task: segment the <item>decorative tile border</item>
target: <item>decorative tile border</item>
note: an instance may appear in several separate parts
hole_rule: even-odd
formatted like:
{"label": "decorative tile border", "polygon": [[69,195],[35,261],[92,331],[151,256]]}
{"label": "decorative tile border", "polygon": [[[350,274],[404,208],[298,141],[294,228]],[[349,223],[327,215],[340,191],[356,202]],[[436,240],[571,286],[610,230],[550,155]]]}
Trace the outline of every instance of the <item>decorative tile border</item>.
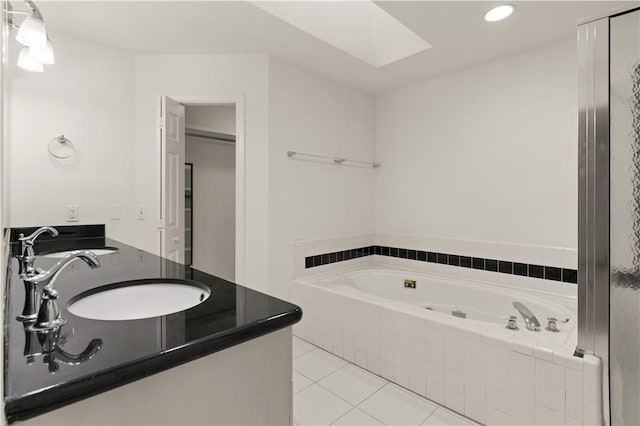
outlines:
{"label": "decorative tile border", "polygon": [[353,249],[334,252],[305,257],[305,269],[372,255],[377,255],[401,258],[413,260],[488,271],[563,282],[577,284],[577,270],[548,266],[482,258],[443,253],[429,252],[410,249],[375,245]]}

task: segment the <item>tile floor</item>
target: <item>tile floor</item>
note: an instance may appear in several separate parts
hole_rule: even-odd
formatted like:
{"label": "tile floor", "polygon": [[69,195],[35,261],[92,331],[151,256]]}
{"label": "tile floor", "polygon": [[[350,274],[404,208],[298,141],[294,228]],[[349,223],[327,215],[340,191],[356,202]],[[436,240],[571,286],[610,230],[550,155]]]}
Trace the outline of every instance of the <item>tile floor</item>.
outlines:
{"label": "tile floor", "polygon": [[333,355],[309,343],[294,336],[293,341],[293,389],[294,395],[293,410],[294,424],[299,425],[441,425],[478,425],[472,421],[367,371]]}

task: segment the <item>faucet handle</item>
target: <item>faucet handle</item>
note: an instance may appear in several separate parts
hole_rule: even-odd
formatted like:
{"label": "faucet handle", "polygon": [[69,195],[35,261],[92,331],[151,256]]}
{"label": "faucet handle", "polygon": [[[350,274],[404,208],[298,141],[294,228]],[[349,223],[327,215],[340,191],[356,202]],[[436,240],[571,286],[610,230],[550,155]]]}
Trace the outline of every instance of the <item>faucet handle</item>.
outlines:
{"label": "faucet handle", "polygon": [[59,294],[55,288],[45,286],[43,289],[43,296],[41,296],[45,299],[55,300],[57,299]]}
{"label": "faucet handle", "polygon": [[53,330],[57,330],[66,323],[66,319],[62,318],[57,299],[58,299],[58,292],[52,287],[44,286],[42,293],[42,297],[39,312],[35,323],[28,327],[28,331],[45,332],[49,332]]}
{"label": "faucet handle", "polygon": [[555,332],[556,333],[560,331],[557,327],[557,318],[553,317],[549,317],[547,318],[548,322],[547,327],[545,327],[546,330],[551,332]]}
{"label": "faucet handle", "polygon": [[507,329],[514,330],[518,330],[519,328],[517,324],[517,316],[513,315],[509,315],[511,316],[504,316],[500,318],[509,320],[508,321],[506,327]]}

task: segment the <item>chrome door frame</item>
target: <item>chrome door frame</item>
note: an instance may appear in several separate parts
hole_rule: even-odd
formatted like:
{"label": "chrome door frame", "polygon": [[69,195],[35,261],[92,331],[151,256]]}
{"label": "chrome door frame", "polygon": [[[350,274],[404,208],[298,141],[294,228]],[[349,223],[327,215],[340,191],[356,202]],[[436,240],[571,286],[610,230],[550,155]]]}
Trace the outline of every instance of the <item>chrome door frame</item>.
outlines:
{"label": "chrome door frame", "polygon": [[581,352],[601,356],[608,352],[609,284],[609,100],[609,17],[582,25],[578,29],[579,89],[579,124],[578,137],[579,141],[578,188],[578,316],[579,321],[578,346]]}
{"label": "chrome door frame", "polygon": [[603,383],[603,424],[610,424],[608,367],[609,363],[609,333],[610,249],[609,245],[610,229],[609,203],[610,193],[610,182],[609,169],[610,165],[609,94],[609,17],[583,24],[578,27],[579,97],[578,142],[579,146],[578,181],[578,353],[596,355],[602,359]]}

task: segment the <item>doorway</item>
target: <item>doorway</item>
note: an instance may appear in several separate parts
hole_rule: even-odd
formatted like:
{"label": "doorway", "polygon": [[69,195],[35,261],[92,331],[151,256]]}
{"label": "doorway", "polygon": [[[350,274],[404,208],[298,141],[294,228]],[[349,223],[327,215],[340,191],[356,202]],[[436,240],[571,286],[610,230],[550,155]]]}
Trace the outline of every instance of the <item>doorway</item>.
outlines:
{"label": "doorway", "polygon": [[242,283],[244,279],[245,236],[244,192],[244,96],[211,98],[193,97],[170,97],[162,95],[159,100],[160,192],[160,220],[158,228],[160,239],[160,253],[164,257],[228,280]]}
{"label": "doorway", "polygon": [[190,182],[185,181],[185,264],[190,261],[191,267],[231,281],[235,281],[236,209],[236,109],[234,104],[220,104],[218,105],[185,105],[185,162],[190,165],[185,168],[185,173],[190,169]]}

